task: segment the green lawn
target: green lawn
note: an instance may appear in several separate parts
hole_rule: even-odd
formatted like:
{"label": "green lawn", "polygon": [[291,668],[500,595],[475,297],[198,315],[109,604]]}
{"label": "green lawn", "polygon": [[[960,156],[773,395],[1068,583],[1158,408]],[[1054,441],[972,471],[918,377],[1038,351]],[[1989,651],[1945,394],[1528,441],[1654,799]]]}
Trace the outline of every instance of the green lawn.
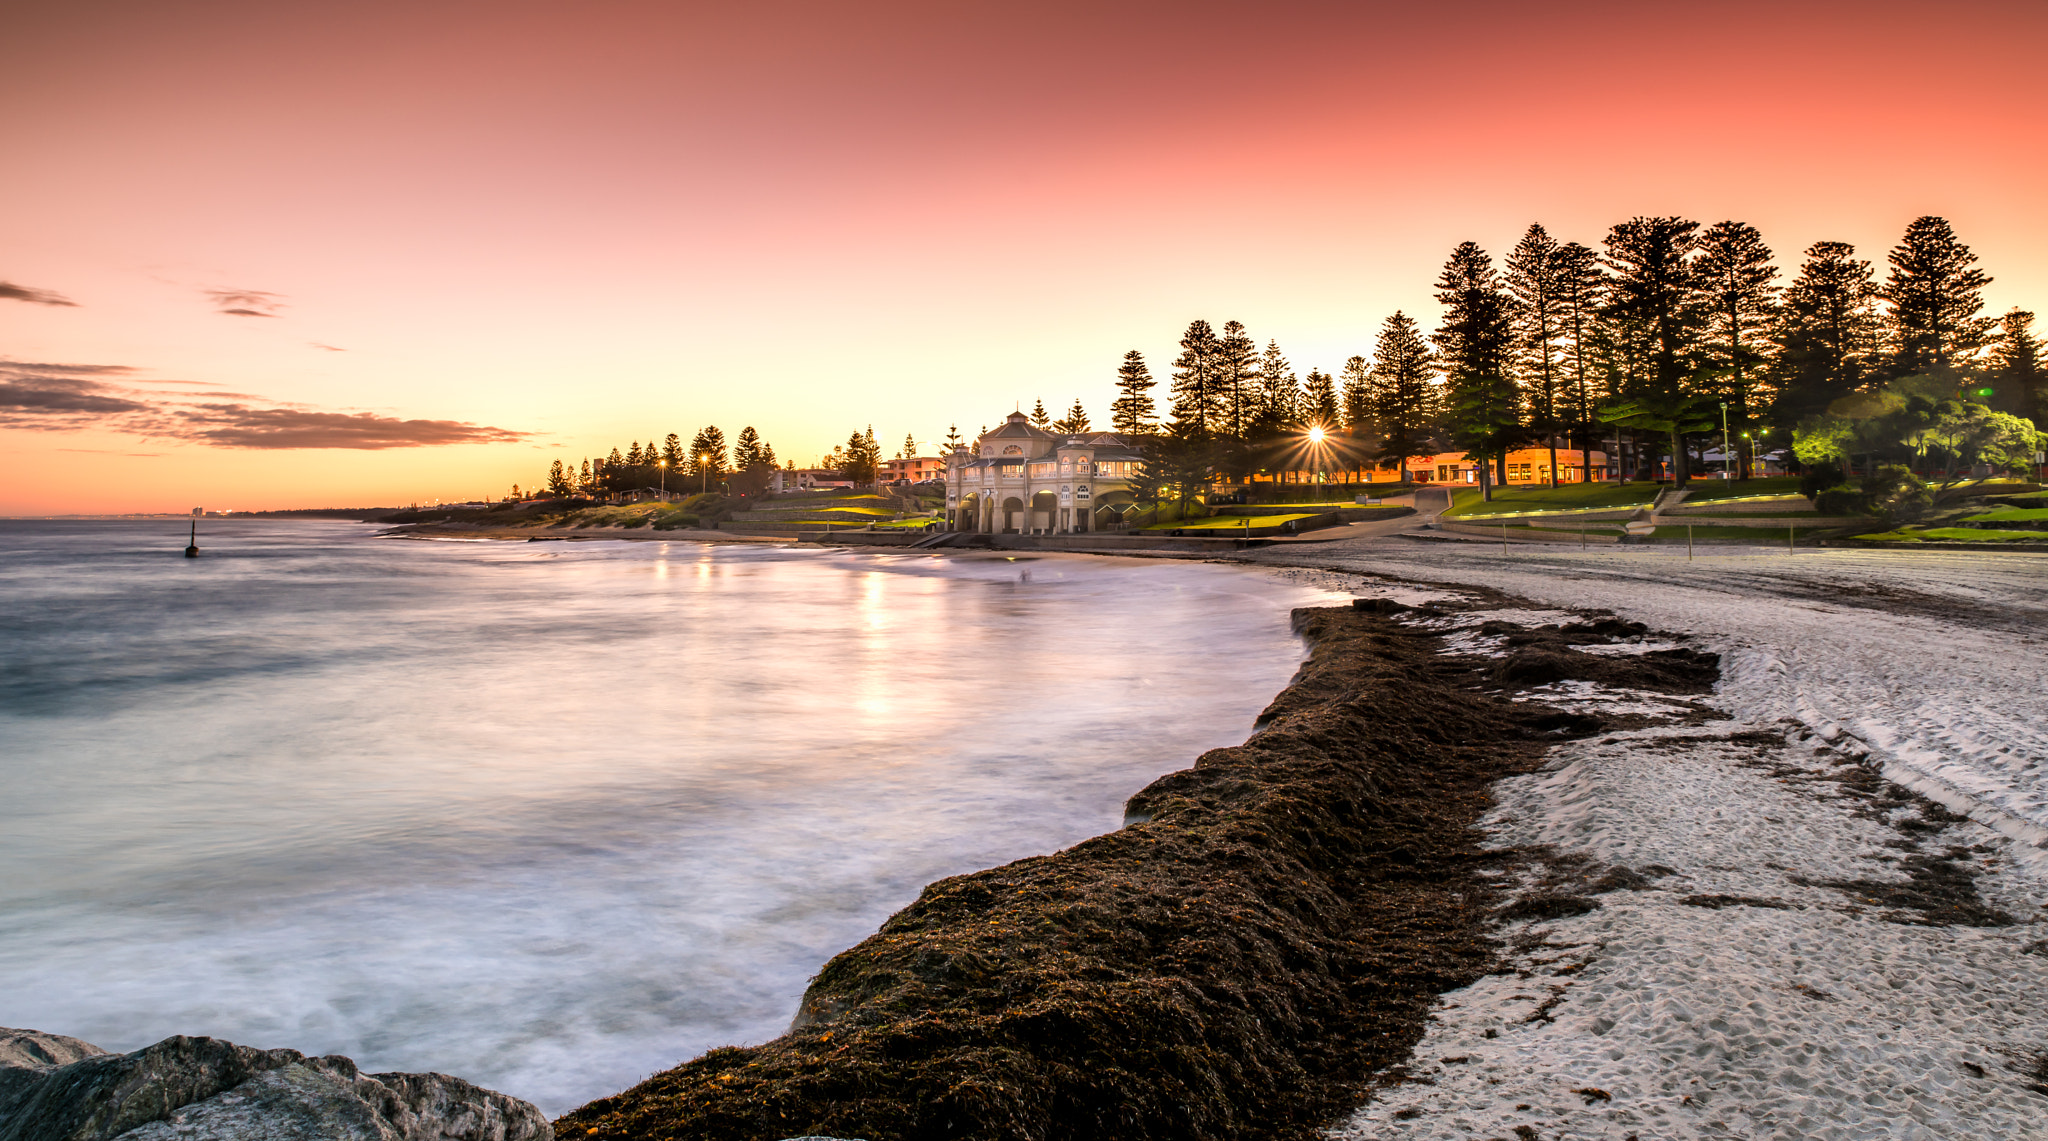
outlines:
{"label": "green lawn", "polygon": [[1445,516],[1480,516],[1530,512],[1576,510],[1637,506],[1651,503],[1661,486],[1647,481],[1619,485],[1602,483],[1568,484],[1554,490],[1547,487],[1515,486],[1497,490],[1492,502],[1483,502],[1476,487],[1459,486],[1455,492],[1455,505]]}
{"label": "green lawn", "polygon": [[[1705,543],[1709,540],[1780,544],[1787,542],[1788,527],[1779,526],[1763,527],[1728,526],[1714,525],[1693,527],[1693,540],[1697,543]],[[1685,543],[1687,539],[1685,525],[1666,522],[1660,524],[1648,541],[1664,543]],[[1802,534],[1812,528],[1808,525],[1799,525],[1796,529]]]}
{"label": "green lawn", "polygon": [[1800,476],[1784,476],[1743,480],[1695,479],[1689,482],[1689,494],[1684,502],[1690,503],[1799,494]]}
{"label": "green lawn", "polygon": [[1984,512],[1966,517],[1967,521],[2033,521],[2048,520],[2048,507],[2033,508],[1999,507]]}
{"label": "green lawn", "polygon": [[1917,528],[1907,527],[1887,532],[1859,535],[1858,539],[1876,541],[1912,542],[1921,541],[1968,542],[1992,544],[2008,542],[2048,542],[2048,536],[2041,532],[1964,528]]}
{"label": "green lawn", "polygon": [[1287,521],[1309,518],[1320,512],[1254,516],[1220,516],[1196,520],[1153,525],[1143,529],[1147,531],[1165,531],[1177,529],[1238,530],[1253,528],[1276,527]]}

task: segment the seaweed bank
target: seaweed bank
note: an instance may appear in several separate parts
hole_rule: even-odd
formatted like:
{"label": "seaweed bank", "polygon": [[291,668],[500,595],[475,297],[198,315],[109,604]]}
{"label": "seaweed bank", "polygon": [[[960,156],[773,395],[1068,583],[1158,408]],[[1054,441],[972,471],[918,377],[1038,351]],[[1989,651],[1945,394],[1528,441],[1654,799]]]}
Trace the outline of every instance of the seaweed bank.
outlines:
{"label": "seaweed bank", "polygon": [[[1297,610],[1296,626],[1313,644],[1311,657],[1244,745],[1212,750],[1130,798],[1127,827],[1053,854],[935,883],[875,935],[829,962],[812,983],[790,1033],[758,1047],[717,1050],[559,1119],[565,1137],[752,1138],[816,1135],[871,1138],[1169,1138],[1311,1137],[1368,1098],[1371,1076],[1401,1062],[1421,1038],[1439,993],[1475,982],[1495,966],[1499,949],[1488,932],[1498,877],[1515,859],[1487,849],[1478,821],[1491,805],[1486,787],[1501,776],[1532,771],[1556,739],[1609,726],[1614,719],[1514,698],[1518,688],[1616,675],[1619,663],[1570,649],[1636,635],[1640,628],[1571,622],[1531,637],[1510,669],[1442,651],[1443,630],[1393,617],[1402,603],[1369,599],[1362,607]],[[1640,656],[1627,669],[1637,682],[1673,693],[1702,693],[1714,679],[1713,657],[1675,647]]]}

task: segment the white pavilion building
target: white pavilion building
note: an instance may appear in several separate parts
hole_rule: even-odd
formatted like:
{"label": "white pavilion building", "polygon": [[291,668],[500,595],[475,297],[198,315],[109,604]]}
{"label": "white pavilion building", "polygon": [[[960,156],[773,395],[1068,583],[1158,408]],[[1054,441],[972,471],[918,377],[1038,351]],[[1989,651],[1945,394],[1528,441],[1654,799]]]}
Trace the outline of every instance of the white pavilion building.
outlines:
{"label": "white pavilion building", "polygon": [[947,521],[951,530],[990,533],[1058,534],[1103,531],[1134,507],[1128,481],[1142,457],[1123,436],[1106,432],[1065,435],[1038,429],[1022,412],[1013,412],[1005,423],[947,457]]}

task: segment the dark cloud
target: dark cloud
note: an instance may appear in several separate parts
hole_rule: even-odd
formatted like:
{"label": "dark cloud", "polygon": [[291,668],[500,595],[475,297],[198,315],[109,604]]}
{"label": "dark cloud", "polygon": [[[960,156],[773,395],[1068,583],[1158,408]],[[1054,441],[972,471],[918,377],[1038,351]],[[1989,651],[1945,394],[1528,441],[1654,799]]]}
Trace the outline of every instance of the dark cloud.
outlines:
{"label": "dark cloud", "polygon": [[255,317],[278,317],[276,310],[284,306],[281,295],[263,291],[245,290],[204,290],[204,294],[216,305],[218,312],[228,315]]}
{"label": "dark cloud", "polygon": [[47,430],[68,430],[91,426],[109,417],[129,417],[154,411],[153,405],[121,395],[121,391],[99,381],[73,376],[0,375],[0,427],[19,427]]}
{"label": "dark cloud", "polygon": [[55,292],[17,285],[6,281],[0,281],[0,299],[8,299],[49,306],[76,307],[76,303]]}
{"label": "dark cloud", "polygon": [[114,375],[131,373],[135,371],[131,366],[69,364],[0,360],[0,376],[27,374],[94,375]]}
{"label": "dark cloud", "polygon": [[531,433],[445,420],[409,420],[366,413],[337,413],[284,408],[253,408],[243,405],[203,405],[178,411],[178,424],[164,434],[222,447],[261,449],[345,449],[368,450],[477,443],[504,443],[525,440]]}
{"label": "dark cloud", "polygon": [[[179,440],[224,448],[257,449],[339,449],[368,450],[527,441],[533,433],[449,420],[405,419],[371,413],[348,413],[269,405],[260,396],[216,390],[162,391],[165,386],[202,386],[203,381],[129,379],[123,375],[135,371],[129,367],[0,361],[0,428],[64,431],[97,428],[153,439]],[[198,402],[205,398],[256,401],[261,403]]]}

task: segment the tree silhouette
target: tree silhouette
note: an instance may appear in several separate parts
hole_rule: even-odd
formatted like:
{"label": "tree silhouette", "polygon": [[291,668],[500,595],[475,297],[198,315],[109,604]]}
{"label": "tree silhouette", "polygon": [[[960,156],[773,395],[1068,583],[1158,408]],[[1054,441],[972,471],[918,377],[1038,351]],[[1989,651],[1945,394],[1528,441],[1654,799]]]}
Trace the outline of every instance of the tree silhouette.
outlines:
{"label": "tree silhouette", "polygon": [[1371,374],[1371,414],[1382,437],[1377,459],[1382,462],[1392,461],[1405,481],[1407,459],[1428,450],[1427,435],[1438,413],[1435,387],[1429,381],[1434,362],[1415,322],[1399,310],[1385,321],[1377,337]]}
{"label": "tree silhouette", "polygon": [[1171,387],[1171,418],[1174,431],[1189,440],[1209,441],[1221,420],[1218,397],[1221,347],[1220,341],[1207,321],[1198,319],[1190,323],[1180,342],[1183,351],[1175,361]]}
{"label": "tree silhouette", "polygon": [[1221,422],[1215,429],[1221,434],[1242,438],[1253,415],[1258,393],[1258,357],[1256,345],[1240,322],[1232,320],[1226,323],[1217,346],[1216,374],[1217,408]]}
{"label": "tree silhouette", "polygon": [[[1567,359],[1571,378],[1570,423],[1584,434],[1594,421],[1592,382],[1598,350],[1596,342],[1606,282],[1597,253],[1576,241],[1563,244],[1554,256],[1562,329],[1567,342]],[[1580,442],[1590,452],[1589,441],[1582,438]],[[1589,455],[1587,475],[1591,479]]]}
{"label": "tree silhouette", "polygon": [[1874,370],[1881,347],[1883,323],[1876,307],[1881,293],[1870,261],[1857,259],[1852,244],[1822,240],[1807,248],[1799,274],[1782,295],[1774,337],[1777,347],[1776,418],[1789,425],[1824,412],[1831,403],[1863,387]]}
{"label": "tree silhouette", "polygon": [[1900,244],[1887,255],[1892,269],[1882,293],[1891,306],[1893,375],[1901,376],[1962,363],[1986,345],[1998,321],[1977,315],[1983,307],[1982,291],[1993,279],[1973,266],[1978,257],[1956,239],[1947,220],[1925,215],[1910,224]]}
{"label": "tree silhouette", "polygon": [[1355,355],[1347,359],[1341,374],[1340,411],[1344,430],[1355,437],[1362,437],[1371,431],[1373,419],[1371,408],[1371,385],[1369,365],[1365,357]]}
{"label": "tree silhouette", "polygon": [[1077,435],[1087,432],[1090,426],[1089,419],[1080,400],[1077,397],[1065,417],[1053,424],[1054,432],[1064,435]]}
{"label": "tree silhouette", "polygon": [[[1446,377],[1446,415],[1454,444],[1481,462],[1483,474],[1489,462],[1499,463],[1499,482],[1505,483],[1507,450],[1524,435],[1518,413],[1519,395],[1511,373],[1513,345],[1513,302],[1498,281],[1490,256],[1469,240],[1455,249],[1437,283],[1437,300],[1447,308],[1442,326],[1433,336]],[[1493,481],[1482,477],[1482,496],[1491,499]]]}
{"label": "tree silhouette", "polygon": [[1156,384],[1141,353],[1135,349],[1126,353],[1118,369],[1116,385],[1118,395],[1111,405],[1112,428],[1117,432],[1129,436],[1138,436],[1148,432],[1156,416],[1155,403],[1148,391]]}
{"label": "tree silhouette", "polygon": [[1289,362],[1275,341],[1270,341],[1260,360],[1258,401],[1252,422],[1248,426],[1248,435],[1255,440],[1269,440],[1293,429],[1302,419],[1300,383]]}
{"label": "tree silhouette", "polygon": [[1999,334],[1993,343],[1988,362],[2004,403],[2038,423],[2048,415],[2048,375],[2042,367],[2043,341],[2031,333],[2035,313],[2014,308],[2004,315]]}
{"label": "tree silhouette", "polygon": [[1533,224],[1506,258],[1506,286],[1515,303],[1516,361],[1526,381],[1521,387],[1529,408],[1530,427],[1540,431],[1549,449],[1550,485],[1558,486],[1556,434],[1560,426],[1558,399],[1558,342],[1563,333],[1565,284],[1562,280],[1561,247],[1540,224]]}
{"label": "tree silhouette", "polygon": [[1043,405],[1042,399],[1035,401],[1033,412],[1029,414],[1030,421],[1034,426],[1042,430],[1047,430],[1050,426],[1051,420]]}
{"label": "tree silhouette", "polygon": [[[1758,413],[1769,406],[1767,333],[1775,319],[1778,269],[1771,263],[1772,253],[1754,226],[1726,220],[1700,233],[1692,272],[1705,301],[1704,353],[1714,380],[1702,391],[1727,406],[1727,425],[1746,430],[1755,423]],[[1750,475],[1749,455],[1742,455],[1738,474],[1745,479]],[[1724,460],[1733,465],[1738,457],[1725,455]]]}
{"label": "tree silhouette", "polygon": [[[1692,377],[1699,364],[1699,336],[1704,320],[1704,306],[1690,264],[1698,223],[1673,217],[1638,217],[1612,227],[1604,242],[1611,274],[1606,313],[1616,338],[1616,354],[1625,370],[1613,386],[1615,398],[1601,415],[1602,420],[1668,434],[1674,477],[1682,486],[1689,477],[1683,437],[1697,420],[1698,395],[1692,388]],[[1623,406],[1635,410],[1621,417],[1609,413]]]}
{"label": "tree silhouette", "polygon": [[1305,418],[1310,425],[1334,431],[1338,423],[1339,413],[1337,393],[1332,376],[1313,368],[1303,383],[1303,391]]}

